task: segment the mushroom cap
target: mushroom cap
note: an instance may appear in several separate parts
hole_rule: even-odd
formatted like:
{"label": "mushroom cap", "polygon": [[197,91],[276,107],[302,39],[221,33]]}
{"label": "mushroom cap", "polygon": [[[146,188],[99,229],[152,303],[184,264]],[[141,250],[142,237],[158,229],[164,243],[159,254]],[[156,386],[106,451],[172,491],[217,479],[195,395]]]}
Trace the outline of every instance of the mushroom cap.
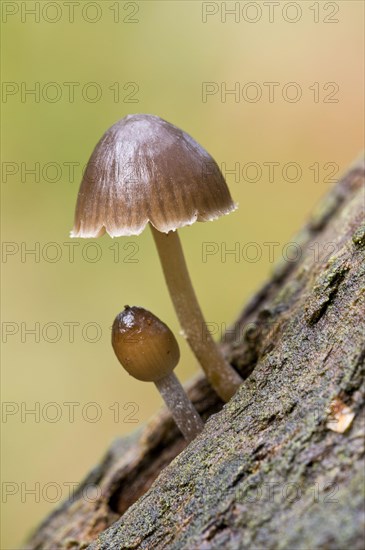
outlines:
{"label": "mushroom cap", "polygon": [[236,209],[223,176],[216,162],[192,137],[175,126],[157,116],[146,114],[127,115],[108,129],[96,146],[88,162],[78,194],[74,226],[71,237],[98,237],[106,232],[112,237],[138,235],[143,231],[147,223],[151,222],[157,230],[165,233],[196,222],[213,220]]}
{"label": "mushroom cap", "polygon": [[128,373],[135,378],[142,381],[156,382],[171,373],[178,363],[180,356],[179,346],[174,335],[167,325],[149,311],[143,308],[135,306],[131,307],[125,306],[124,311],[118,314],[114,321],[112,328],[112,346],[119,361]]}

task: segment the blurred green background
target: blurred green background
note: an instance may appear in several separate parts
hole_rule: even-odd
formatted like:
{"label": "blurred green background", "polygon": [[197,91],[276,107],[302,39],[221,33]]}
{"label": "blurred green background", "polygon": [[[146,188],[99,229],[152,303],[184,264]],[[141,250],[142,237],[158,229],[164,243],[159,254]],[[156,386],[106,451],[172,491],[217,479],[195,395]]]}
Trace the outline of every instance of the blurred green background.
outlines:
{"label": "blurred green background", "polygon": [[[274,259],[279,260],[285,247],[318,200],[361,151],[363,143],[363,3],[359,1],[321,2],[280,2],[275,8],[264,2],[185,2],[151,0],[135,2],[46,2],[2,2],[2,237],[3,243],[2,340],[2,502],[2,548],[18,548],[26,535],[69,491],[99,459],[113,439],[140,427],[162,404],[154,386],[137,382],[122,372],[110,346],[110,325],[125,303],[149,308],[179,334],[179,327],[165,287],[159,263],[149,230],[137,238],[70,241],[69,236],[82,169],[99,137],[112,123],[129,113],[142,112],[157,114],[187,131],[213,155],[224,171],[239,167],[239,175],[227,174],[227,181],[240,210],[213,223],[197,224],[180,232],[195,287],[207,321],[215,324],[218,334],[233,322],[245,302],[269,275],[273,265],[265,243],[276,243]],[[180,335],[182,358],[176,374],[184,381],[197,372],[197,365]],[[206,242],[213,243],[216,253],[203,259],[202,251]],[[238,249],[241,256],[224,255],[224,249]],[[278,163],[273,177],[269,177],[270,162]],[[235,15],[223,14],[238,4]],[[257,250],[261,250],[261,257],[251,262]],[[298,165],[303,175],[295,182]],[[238,95],[223,93],[235,87]],[[256,248],[248,249],[247,243],[257,243]]]}

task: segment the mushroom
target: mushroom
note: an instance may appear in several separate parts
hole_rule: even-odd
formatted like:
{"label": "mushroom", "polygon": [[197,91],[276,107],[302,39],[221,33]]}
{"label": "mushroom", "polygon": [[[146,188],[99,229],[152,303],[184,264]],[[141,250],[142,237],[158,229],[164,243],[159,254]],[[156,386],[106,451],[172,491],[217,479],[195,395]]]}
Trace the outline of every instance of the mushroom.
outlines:
{"label": "mushroom", "polygon": [[114,321],[112,328],[112,346],[119,361],[128,373],[135,378],[142,381],[154,382],[184,437],[189,442],[195,438],[203,429],[203,422],[173,371],[178,363],[180,356],[179,347],[174,335],[167,325],[145,308],[125,306],[125,310],[118,314]]}
{"label": "mushroom", "polygon": [[215,391],[225,402],[230,399],[243,381],[241,377],[225,359],[208,331],[190,279],[177,229],[198,221],[211,221],[236,209],[220,169],[211,156],[190,136],[180,129],[157,116],[144,114],[127,115],[108,129],[94,149],[87,166],[78,195],[74,227],[70,237],[98,237],[106,232],[112,237],[139,235],[149,223],[159,254],[165,278],[183,333]]}

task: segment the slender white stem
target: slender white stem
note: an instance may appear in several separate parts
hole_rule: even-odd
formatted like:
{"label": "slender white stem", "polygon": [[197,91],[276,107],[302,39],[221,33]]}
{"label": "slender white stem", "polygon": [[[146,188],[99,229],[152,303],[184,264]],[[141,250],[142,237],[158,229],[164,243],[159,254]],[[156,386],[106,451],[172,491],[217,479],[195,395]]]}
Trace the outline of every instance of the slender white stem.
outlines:
{"label": "slender white stem", "polygon": [[235,393],[243,380],[235,370],[227,363],[208,330],[191,282],[187,268],[181,244],[177,231],[166,234],[158,231],[150,224],[152,232],[159,254],[166,282],[178,317],[185,336],[193,352],[197,358],[209,381],[217,393],[224,401],[228,401]]}
{"label": "slender white stem", "polygon": [[182,386],[174,373],[172,373],[167,376],[155,382],[155,384],[163,398],[175,421],[178,427],[187,441],[190,442],[202,431],[204,424],[192,403],[189,399]]}

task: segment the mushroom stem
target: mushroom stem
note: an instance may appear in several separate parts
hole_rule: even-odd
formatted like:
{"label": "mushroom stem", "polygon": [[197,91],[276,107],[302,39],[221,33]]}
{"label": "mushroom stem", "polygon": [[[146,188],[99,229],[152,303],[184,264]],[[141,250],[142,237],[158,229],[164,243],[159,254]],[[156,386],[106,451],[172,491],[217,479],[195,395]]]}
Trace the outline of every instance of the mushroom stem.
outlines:
{"label": "mushroom stem", "polygon": [[159,232],[151,223],[151,229],[160,258],[166,282],[178,317],[185,336],[192,350],[206,374],[207,378],[219,396],[226,402],[233,396],[243,381],[239,374],[228,364],[206,328],[206,324],[194,291],[187,268],[181,244],[177,231],[166,233]]}
{"label": "mushroom stem", "polygon": [[187,396],[182,386],[174,373],[173,372],[168,375],[156,381],[155,384],[163,398],[177,425],[187,442],[191,442],[202,430],[204,425],[202,420],[191,402]]}

